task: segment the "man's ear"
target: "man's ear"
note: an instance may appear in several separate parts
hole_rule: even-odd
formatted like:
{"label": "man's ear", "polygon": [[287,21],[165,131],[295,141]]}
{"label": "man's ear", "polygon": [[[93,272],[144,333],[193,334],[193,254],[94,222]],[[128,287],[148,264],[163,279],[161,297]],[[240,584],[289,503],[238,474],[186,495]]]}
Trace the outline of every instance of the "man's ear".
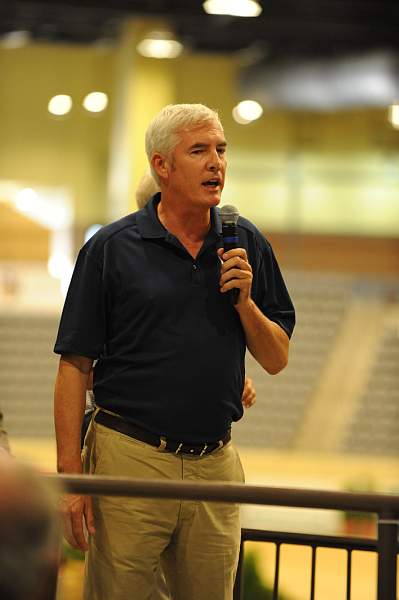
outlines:
{"label": "man's ear", "polygon": [[157,174],[160,179],[163,180],[167,179],[169,174],[169,164],[166,158],[162,154],[158,153],[154,153],[151,159],[151,164],[153,168]]}

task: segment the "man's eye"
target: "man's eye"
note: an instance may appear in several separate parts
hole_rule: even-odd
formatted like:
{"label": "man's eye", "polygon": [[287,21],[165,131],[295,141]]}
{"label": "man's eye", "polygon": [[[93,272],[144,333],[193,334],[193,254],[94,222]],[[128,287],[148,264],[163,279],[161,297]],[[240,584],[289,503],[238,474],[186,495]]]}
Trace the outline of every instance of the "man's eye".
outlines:
{"label": "man's eye", "polygon": [[200,154],[202,153],[202,149],[194,149],[196,150],[192,150],[192,154]]}
{"label": "man's eye", "polygon": [[226,148],[222,147],[224,148],[220,148],[217,150],[219,155],[221,155],[225,154],[226,150]]}

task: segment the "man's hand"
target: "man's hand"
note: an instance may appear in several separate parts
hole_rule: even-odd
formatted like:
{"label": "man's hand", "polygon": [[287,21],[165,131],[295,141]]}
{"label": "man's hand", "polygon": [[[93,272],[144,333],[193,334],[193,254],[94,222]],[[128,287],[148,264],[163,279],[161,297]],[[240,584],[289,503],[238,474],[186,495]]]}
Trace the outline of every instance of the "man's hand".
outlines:
{"label": "man's hand", "polygon": [[252,268],[248,260],[246,250],[242,248],[235,248],[225,253],[223,248],[218,250],[218,254],[222,261],[220,283],[220,292],[225,293],[234,288],[238,288],[240,291],[237,305],[247,302],[250,298],[252,281]]}
{"label": "man's hand", "polygon": [[246,377],[244,383],[244,387],[242,395],[242,403],[245,408],[249,408],[253,406],[256,402],[256,391],[251,378]]}
{"label": "man's hand", "polygon": [[[93,362],[90,358],[74,355],[62,355],[56,380],[54,402],[54,411],[57,448],[57,466],[60,473],[77,474],[82,473],[81,446],[81,430],[89,376]],[[91,497],[65,494],[60,501],[60,510],[63,518],[64,532],[65,537],[72,547],[84,551],[88,550],[87,533],[92,536],[95,532],[94,527]]]}
{"label": "man's hand", "polygon": [[238,313],[245,333],[247,347],[259,364],[270,374],[278,374],[288,363],[289,337],[285,330],[277,323],[268,318],[259,308],[251,297],[251,288],[253,276],[251,266],[248,260],[246,250],[242,248],[235,248],[225,253],[223,249],[218,249],[217,253],[221,261],[220,291],[224,293],[234,288],[240,289],[237,303],[233,306]]}
{"label": "man's hand", "polygon": [[94,535],[95,531],[92,508],[92,501],[91,497],[68,494],[63,496],[60,502],[60,508],[63,520],[64,532],[64,537],[73,548],[83,551],[88,551],[88,541],[85,532],[85,527],[89,535]]}

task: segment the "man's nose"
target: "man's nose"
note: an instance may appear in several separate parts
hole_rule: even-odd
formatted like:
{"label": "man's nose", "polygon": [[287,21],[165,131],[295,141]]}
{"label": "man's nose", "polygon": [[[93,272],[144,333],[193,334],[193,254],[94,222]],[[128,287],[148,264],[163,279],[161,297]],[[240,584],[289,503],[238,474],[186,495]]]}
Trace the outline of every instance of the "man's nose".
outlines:
{"label": "man's nose", "polygon": [[221,162],[221,158],[218,152],[216,150],[211,152],[208,161],[208,169],[212,171],[216,171],[219,170]]}

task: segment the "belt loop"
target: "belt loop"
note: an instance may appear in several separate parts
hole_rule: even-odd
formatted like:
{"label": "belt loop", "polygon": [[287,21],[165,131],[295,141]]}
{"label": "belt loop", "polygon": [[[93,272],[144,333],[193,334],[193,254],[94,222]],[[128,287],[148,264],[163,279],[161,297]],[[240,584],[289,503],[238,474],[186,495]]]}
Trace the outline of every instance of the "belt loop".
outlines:
{"label": "belt loop", "polygon": [[96,414],[101,411],[101,412],[119,418],[117,419],[122,419],[121,415],[119,415],[119,414],[103,408],[104,407],[97,407],[96,411],[95,415]]}
{"label": "belt loop", "polygon": [[160,436],[160,444],[157,449],[158,451],[162,452],[166,451],[166,444],[167,446],[166,438],[162,436]]}

